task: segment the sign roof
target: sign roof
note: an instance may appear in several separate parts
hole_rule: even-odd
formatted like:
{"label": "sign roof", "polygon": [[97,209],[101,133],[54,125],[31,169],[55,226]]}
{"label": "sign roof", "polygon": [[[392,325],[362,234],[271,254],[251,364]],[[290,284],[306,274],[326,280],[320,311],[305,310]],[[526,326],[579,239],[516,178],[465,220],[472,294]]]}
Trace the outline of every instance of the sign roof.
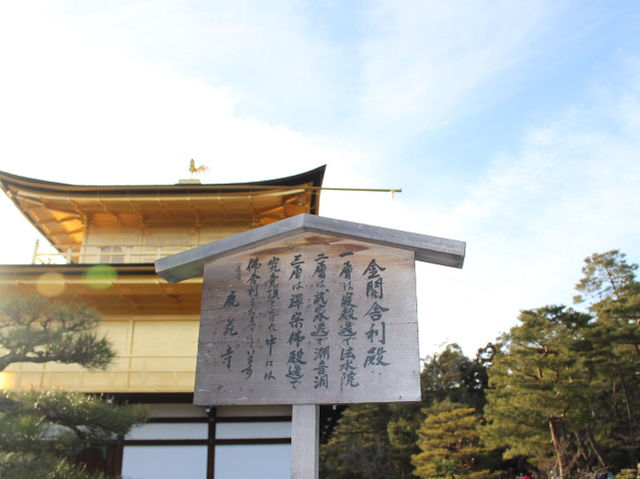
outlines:
{"label": "sign roof", "polygon": [[391,229],[306,214],[302,214],[258,228],[173,255],[162,258],[155,262],[156,272],[171,283],[202,275],[205,263],[235,253],[307,232],[327,233],[333,235],[411,251],[415,253],[415,260],[459,268],[463,265],[466,246],[466,242]]}

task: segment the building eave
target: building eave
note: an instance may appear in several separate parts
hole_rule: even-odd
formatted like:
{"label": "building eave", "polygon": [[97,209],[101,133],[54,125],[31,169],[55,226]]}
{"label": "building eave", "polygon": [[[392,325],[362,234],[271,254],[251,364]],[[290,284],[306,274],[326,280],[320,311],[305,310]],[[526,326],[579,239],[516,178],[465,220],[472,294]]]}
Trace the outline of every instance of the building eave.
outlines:
{"label": "building eave", "polygon": [[75,185],[48,181],[16,175],[6,172],[0,171],[0,185],[6,193],[8,187],[12,185],[23,189],[53,194],[101,195],[154,195],[175,194],[182,195],[199,194],[248,192],[263,188],[293,187],[307,183],[311,183],[315,187],[321,187],[327,165],[324,165],[315,169],[295,175],[276,179],[251,182],[235,183],[205,184],[193,183],[166,185]]}
{"label": "building eave", "polygon": [[104,314],[115,315],[137,314],[142,315],[199,315],[202,284],[201,278],[193,278],[179,285],[169,284],[155,273],[153,264],[147,263],[133,264],[102,265],[94,264],[31,265],[0,265],[0,299],[12,296],[23,296],[33,294],[42,294],[66,301],[81,302],[96,307]]}
{"label": "building eave", "polygon": [[46,181],[0,172],[0,187],[30,223],[60,252],[77,251],[86,231],[87,219],[95,215],[108,215],[119,218],[123,215],[132,215],[152,222],[170,224],[197,224],[200,217],[240,224],[244,227],[249,228],[268,223],[300,213],[318,214],[320,192],[326,167],[322,166],[301,174],[270,180],[242,183],[216,184],[134,185],[75,185]]}

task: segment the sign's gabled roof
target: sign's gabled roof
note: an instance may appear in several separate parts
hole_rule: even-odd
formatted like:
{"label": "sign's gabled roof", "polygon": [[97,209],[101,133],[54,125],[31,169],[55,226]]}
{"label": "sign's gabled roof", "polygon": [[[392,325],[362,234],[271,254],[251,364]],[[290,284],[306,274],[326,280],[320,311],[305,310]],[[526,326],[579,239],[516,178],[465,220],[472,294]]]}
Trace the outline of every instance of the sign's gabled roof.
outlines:
{"label": "sign's gabled roof", "polygon": [[364,241],[380,245],[413,251],[416,260],[431,263],[460,268],[463,264],[466,246],[466,242],[379,227],[305,214],[301,214],[258,228],[173,255],[162,258],[155,262],[156,272],[172,284],[192,277],[202,275],[204,264],[214,259],[290,237],[305,232],[317,232]]}

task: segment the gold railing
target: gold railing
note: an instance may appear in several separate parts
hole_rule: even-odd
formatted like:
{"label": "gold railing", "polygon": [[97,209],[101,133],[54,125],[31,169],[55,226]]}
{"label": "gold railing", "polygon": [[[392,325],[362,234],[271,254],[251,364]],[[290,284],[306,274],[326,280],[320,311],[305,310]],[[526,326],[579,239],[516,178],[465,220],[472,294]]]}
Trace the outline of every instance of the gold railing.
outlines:
{"label": "gold railing", "polygon": [[2,373],[0,381],[3,387],[14,389],[45,388],[59,388],[90,392],[183,391],[192,391],[195,377],[196,355],[176,356],[145,356],[123,355],[116,358],[113,366],[105,370],[88,370],[75,366],[67,366],[56,363],[47,363],[38,368],[18,365]]}
{"label": "gold railing", "polygon": [[119,251],[103,250],[105,248],[113,248],[113,245],[90,245],[81,247],[75,246],[58,246],[64,251],[58,251],[50,248],[46,251],[41,250],[37,244],[32,259],[32,264],[94,264],[98,263],[111,264],[142,263],[151,263],[159,258],[200,246],[199,244],[182,244],[184,245],[170,246],[117,245]]}

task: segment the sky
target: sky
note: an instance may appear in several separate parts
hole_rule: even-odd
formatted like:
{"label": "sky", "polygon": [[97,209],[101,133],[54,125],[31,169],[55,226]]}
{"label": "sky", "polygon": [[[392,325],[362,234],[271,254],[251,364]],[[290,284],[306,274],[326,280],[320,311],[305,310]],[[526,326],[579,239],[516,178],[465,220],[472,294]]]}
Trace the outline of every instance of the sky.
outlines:
{"label": "sky", "polygon": [[[618,248],[633,262],[640,262],[640,27],[640,4],[633,0],[554,0],[418,1],[400,0],[306,1],[36,1],[0,2],[0,170],[29,177],[74,184],[172,184],[188,176],[189,159],[210,168],[200,179],[205,183],[256,181],[292,175],[327,164],[324,187],[403,189],[401,194],[323,191],[319,213],[323,216],[465,241],[468,249],[463,269],[417,264],[417,290],[421,356],[437,353],[448,343],[457,342],[469,356],[516,324],[519,311],[551,304],[571,305],[585,256]],[[0,199],[0,264],[30,263],[37,233],[4,195]]]}

